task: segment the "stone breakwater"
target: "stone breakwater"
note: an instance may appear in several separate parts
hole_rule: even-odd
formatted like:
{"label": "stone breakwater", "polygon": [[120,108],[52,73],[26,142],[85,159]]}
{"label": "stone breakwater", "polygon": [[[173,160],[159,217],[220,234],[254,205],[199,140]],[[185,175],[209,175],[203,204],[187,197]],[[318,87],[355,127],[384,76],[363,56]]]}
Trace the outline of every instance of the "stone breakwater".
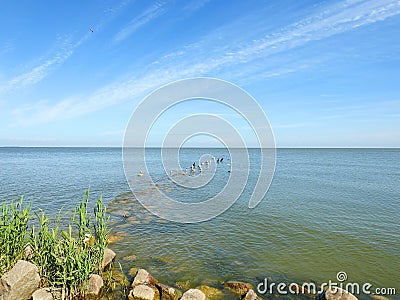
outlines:
{"label": "stone breakwater", "polygon": [[[132,282],[128,296],[128,300],[190,300],[223,299],[224,295],[222,291],[216,288],[204,285],[194,288],[190,288],[183,292],[176,288],[158,282],[149,272],[144,269],[138,269]],[[236,281],[227,282],[223,285],[236,295],[238,299],[255,300],[260,299],[258,295],[255,293],[250,284]]]}
{"label": "stone breakwater", "polygon": [[[247,282],[235,281],[229,281],[221,283],[219,288],[206,285],[197,286],[196,288],[190,287],[190,282],[186,285],[181,285],[182,289],[161,283],[156,279],[145,269],[130,270],[134,275],[131,282],[127,281],[123,274],[118,281],[118,272],[112,275],[112,279],[120,284],[124,292],[116,298],[112,289],[108,292],[104,292],[104,281],[102,277],[97,274],[91,274],[87,280],[85,287],[85,294],[82,299],[117,299],[140,300],[211,300],[230,299],[253,300],[263,299],[257,294],[253,285]],[[0,300],[68,300],[68,297],[63,290],[49,287],[39,287],[41,281],[38,267],[30,262],[23,260],[19,260],[12,269],[3,275],[0,279]],[[322,293],[317,295],[308,293],[295,296],[299,299],[332,300],[359,300],[355,296],[340,289],[327,289]],[[117,253],[106,247],[104,254],[103,261],[103,269],[106,270],[112,267]],[[276,298],[277,295],[268,295],[268,299]],[[378,300],[384,300],[383,297]],[[230,293],[229,297],[226,296]]]}

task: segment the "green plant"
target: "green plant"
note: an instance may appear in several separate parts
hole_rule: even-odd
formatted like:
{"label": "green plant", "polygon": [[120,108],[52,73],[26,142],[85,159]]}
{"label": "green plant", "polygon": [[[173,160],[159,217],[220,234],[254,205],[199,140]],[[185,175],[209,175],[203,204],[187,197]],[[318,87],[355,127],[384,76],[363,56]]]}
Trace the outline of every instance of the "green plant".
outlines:
{"label": "green plant", "polygon": [[[49,220],[44,213],[37,215],[39,223],[38,230],[33,226],[30,238],[30,242],[34,250],[32,261],[39,266],[42,281],[42,285],[47,286],[62,288],[70,299],[79,298],[83,295],[85,287],[84,285],[90,274],[96,273],[101,275],[103,271],[102,264],[108,231],[106,221],[106,210],[103,205],[101,196],[97,201],[95,206],[93,215],[88,214],[89,190],[88,190],[85,197],[74,211],[71,217],[71,223],[67,226],[65,231],[60,229],[60,218],[61,210],[55,221],[53,228],[49,228]],[[75,228],[78,233],[73,233]],[[94,220],[92,223],[91,216]]]}
{"label": "green plant", "polygon": [[0,231],[0,276],[1,276],[16,263],[17,260],[23,258],[24,254],[24,248],[26,244],[26,239],[28,227],[28,223],[31,216],[31,211],[29,206],[23,208],[23,198],[21,198],[19,202],[12,202],[9,205],[3,202],[1,208]]}

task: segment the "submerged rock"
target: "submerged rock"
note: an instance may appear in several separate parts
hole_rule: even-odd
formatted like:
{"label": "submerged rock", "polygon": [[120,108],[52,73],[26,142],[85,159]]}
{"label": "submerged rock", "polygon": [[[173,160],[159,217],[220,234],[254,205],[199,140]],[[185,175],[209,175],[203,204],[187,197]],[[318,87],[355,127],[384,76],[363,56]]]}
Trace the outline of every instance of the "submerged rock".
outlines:
{"label": "submerged rock", "polygon": [[205,294],[207,298],[212,299],[219,299],[223,297],[223,293],[219,289],[205,285],[201,285],[203,286],[196,287]]}
{"label": "submerged rock", "polygon": [[184,293],[180,299],[181,300],[206,300],[207,298],[206,296],[201,290],[197,289],[190,289]]}
{"label": "submerged rock", "polygon": [[134,254],[126,256],[122,259],[125,261],[133,261],[137,259],[137,256]]}
{"label": "submerged rock", "polygon": [[113,282],[114,286],[119,287],[126,287],[130,286],[130,282],[122,270],[114,269],[112,273],[112,277],[111,279]]}
{"label": "submerged rock", "polygon": [[240,296],[242,296],[246,294],[249,290],[253,288],[253,287],[251,284],[243,282],[237,281],[228,281],[224,283],[224,285],[225,287],[234,293]]}
{"label": "submerged rock", "polygon": [[175,283],[177,287],[183,290],[189,289],[191,284],[189,280],[185,281],[178,281]]}
{"label": "submerged rock", "polygon": [[123,238],[121,235],[117,234],[112,234],[107,236],[107,243],[110,244],[118,242],[124,239]]}
{"label": "submerged rock", "polygon": [[38,287],[40,282],[39,271],[37,266],[27,261],[19,260],[14,267],[2,276],[0,280],[0,300],[13,300],[17,299],[22,300],[26,300],[30,299],[32,295]]}
{"label": "submerged rock", "polygon": [[376,300],[389,300],[389,298],[379,295],[372,295],[372,298]]}
{"label": "submerged rock", "polygon": [[160,298],[159,292],[157,288],[150,286],[142,284],[135,286],[130,292],[128,296],[128,300],[159,300]]}

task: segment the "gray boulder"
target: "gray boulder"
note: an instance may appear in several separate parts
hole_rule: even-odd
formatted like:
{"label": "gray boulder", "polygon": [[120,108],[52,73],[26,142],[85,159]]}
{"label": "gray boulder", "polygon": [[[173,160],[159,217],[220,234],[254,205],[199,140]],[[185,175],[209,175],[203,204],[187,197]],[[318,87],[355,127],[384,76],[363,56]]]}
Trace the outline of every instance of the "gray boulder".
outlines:
{"label": "gray boulder", "polygon": [[26,300],[30,299],[35,290],[38,288],[40,281],[39,271],[37,266],[29,262],[23,260],[19,260],[14,267],[2,276],[0,280],[0,300]]}
{"label": "gray boulder", "polygon": [[100,297],[104,284],[102,277],[96,274],[91,274],[89,278],[86,293],[86,295],[88,299],[96,299]]}
{"label": "gray boulder", "polygon": [[104,252],[103,261],[103,269],[105,270],[110,266],[112,262],[115,258],[116,257],[116,253],[110,249],[109,248],[105,248]]}
{"label": "gray boulder", "polygon": [[155,286],[156,282],[156,281],[152,275],[149,272],[144,269],[139,269],[136,274],[131,286],[133,287],[138,285],[142,285],[145,284],[151,286]]}
{"label": "gray boulder", "polygon": [[159,292],[157,288],[142,284],[134,287],[133,288],[130,292],[128,296],[128,300],[159,300],[160,296]]}
{"label": "gray boulder", "polygon": [[32,295],[32,300],[54,300],[54,298],[51,292],[48,288],[43,288],[36,290]]}
{"label": "gray boulder", "polygon": [[205,300],[207,299],[206,296],[201,290],[197,289],[190,289],[184,293],[181,298],[181,300]]}

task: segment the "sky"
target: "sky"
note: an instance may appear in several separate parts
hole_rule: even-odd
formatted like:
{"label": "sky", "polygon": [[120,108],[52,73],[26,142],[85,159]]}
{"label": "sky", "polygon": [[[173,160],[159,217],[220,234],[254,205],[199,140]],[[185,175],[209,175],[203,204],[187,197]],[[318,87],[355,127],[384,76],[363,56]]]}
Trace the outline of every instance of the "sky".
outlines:
{"label": "sky", "polygon": [[[270,123],[277,147],[400,147],[400,4],[399,0],[299,1],[286,0],[272,1],[175,0],[167,1],[116,0],[76,1],[18,1],[4,0],[0,4],[0,146],[121,146],[127,124],[136,107],[150,93],[168,83],[185,78],[202,77],[218,78],[233,83],[247,92],[259,103]],[[158,147],[169,128],[181,119],[195,113],[216,114],[231,123],[251,146],[257,146],[250,125],[236,111],[205,99],[196,99],[174,106],[157,120],[150,131],[148,145]],[[218,141],[206,136],[196,136],[186,144],[192,146],[206,146],[221,145]]]}

